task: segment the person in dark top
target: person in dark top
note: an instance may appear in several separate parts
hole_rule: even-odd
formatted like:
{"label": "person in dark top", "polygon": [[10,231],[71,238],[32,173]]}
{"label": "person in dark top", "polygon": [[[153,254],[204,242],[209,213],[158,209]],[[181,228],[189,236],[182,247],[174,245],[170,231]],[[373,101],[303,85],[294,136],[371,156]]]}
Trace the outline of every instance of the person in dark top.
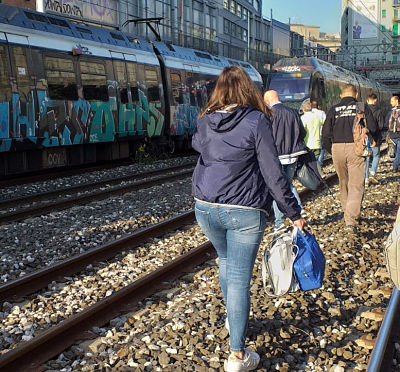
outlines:
{"label": "person in dark top", "polygon": [[197,125],[197,130],[192,139],[193,148],[200,153],[192,178],[192,192],[195,199],[195,212],[198,223],[217,251],[219,262],[219,280],[227,310],[227,320],[226,325],[230,333],[230,354],[225,367],[226,372],[255,370],[259,362],[259,355],[245,346],[245,341],[250,308],[250,283],[256,257],[266,226],[266,219],[274,198],[282,211],[293,221],[293,225],[302,230],[306,223],[300,214],[300,208],[290,188],[290,184],[281,168],[271,129],[270,112],[264,104],[261,94],[243,69],[238,66],[225,67],[216,83],[208,104],[200,114]]}
{"label": "person in dark top", "polygon": [[[354,234],[358,234],[357,227],[358,221],[360,214],[362,200],[364,192],[365,166],[365,158],[361,156],[356,155],[354,147],[353,132],[353,127],[356,111],[356,100],[358,93],[355,86],[346,83],[341,90],[341,101],[335,105],[328,111],[326,119],[322,129],[322,145],[332,156],[334,166],[339,178],[340,198],[341,205],[344,213],[345,230]],[[371,111],[367,104],[365,107],[366,125],[373,137],[377,131],[377,125]]]}
{"label": "person in dark top", "polygon": [[378,96],[374,93],[370,93],[367,98],[367,103],[372,112],[374,118],[378,126],[378,130],[376,132],[374,136],[375,146],[372,147],[372,156],[371,169],[369,169],[370,161],[369,157],[367,157],[366,162],[365,184],[366,188],[369,184],[369,182],[376,184],[379,182],[376,176],[378,166],[380,158],[380,146],[382,142],[382,131],[384,128],[384,116],[381,110],[378,105]]}
{"label": "person in dark top", "polygon": [[[272,109],[272,128],[273,138],[277,149],[280,162],[289,182],[292,183],[297,166],[298,157],[303,154],[307,153],[306,147],[304,141],[306,132],[299,115],[297,111],[281,103],[276,90],[269,90],[264,93],[264,101],[268,107]],[[284,222],[285,218],[284,214],[279,208],[275,201],[273,207],[275,218],[274,224],[276,232],[284,227]],[[291,186],[292,191],[301,207],[302,207],[299,195],[294,185]],[[306,215],[304,209],[302,208],[302,215]]]}
{"label": "person in dark top", "polygon": [[393,171],[400,171],[400,104],[398,95],[391,98],[392,111],[389,120],[388,131],[390,140],[394,143],[395,148],[394,152]]}

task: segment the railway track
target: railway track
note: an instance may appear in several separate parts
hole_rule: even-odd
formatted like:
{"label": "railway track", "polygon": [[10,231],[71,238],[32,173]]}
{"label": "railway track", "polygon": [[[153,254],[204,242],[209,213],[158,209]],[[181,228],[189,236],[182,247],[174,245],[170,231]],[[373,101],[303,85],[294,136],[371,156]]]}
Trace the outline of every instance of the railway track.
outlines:
{"label": "railway track", "polygon": [[[8,223],[22,220],[26,218],[38,216],[47,213],[68,208],[73,206],[107,198],[113,195],[119,195],[136,190],[153,186],[165,182],[169,182],[191,176],[193,172],[194,163],[188,163],[188,164],[156,170],[139,174],[135,177],[130,176],[126,176],[115,179],[99,181],[94,183],[79,185],[58,190],[6,200],[0,202],[0,208],[4,209],[13,206],[14,210],[0,214],[0,224]],[[127,182],[122,185],[110,188],[109,186],[122,183]],[[38,201],[43,199],[48,201],[38,205]],[[131,182],[134,179],[146,179],[141,181]],[[68,197],[61,199],[62,195],[68,195]],[[99,191],[90,191],[97,187]],[[15,208],[16,205],[23,205],[19,208]],[[163,176],[153,178],[161,174]],[[164,173],[172,173],[166,175]],[[25,205],[32,205],[27,207]]]}
{"label": "railway track", "polygon": [[[120,314],[132,310],[138,302],[163,287],[160,283],[167,283],[212,258],[215,254],[211,244],[207,242],[190,251],[178,258],[113,294],[45,331],[30,341],[23,343],[0,357],[0,371],[34,371],[39,365],[69,346],[80,336],[82,337],[82,331],[94,326],[100,326]],[[129,236],[89,251],[0,286],[0,301],[12,301],[14,296],[22,297],[32,293],[48,285],[49,283],[82,270],[89,264],[111,257],[124,250],[131,249],[147,240],[161,235],[172,230],[194,222],[194,210],[137,232]],[[304,198],[310,196],[313,192],[305,188],[300,194]],[[338,178],[333,174],[326,178],[326,183],[333,183]]]}
{"label": "railway track", "polygon": [[[121,308],[118,308],[117,304],[120,300],[117,295],[114,299],[115,292],[106,302],[107,298],[99,302],[100,309],[96,310],[93,306],[81,312],[83,317],[79,319],[79,313],[61,323],[64,326],[57,330],[56,326],[46,331],[41,335],[37,336],[31,341],[25,343],[4,355],[0,359],[0,371],[17,370],[29,371],[38,366],[38,364],[32,364],[32,360],[39,364],[52,356],[50,354],[55,355],[61,351],[77,337],[79,333],[82,334],[82,329],[95,325],[104,324],[113,317],[120,313],[135,309],[135,301],[131,301],[127,304],[121,299]],[[184,269],[180,274],[178,269],[174,267],[170,268],[175,275],[180,276],[189,269],[189,266],[196,265],[205,260],[210,260],[212,253],[206,245],[205,251],[199,254],[205,254],[201,260],[191,263],[190,260],[182,264]],[[169,280],[160,276],[152,277],[150,273],[149,280],[154,280],[158,284]],[[151,291],[143,293],[136,298],[136,301],[150,295]],[[112,304],[113,312],[105,310],[106,303]],[[90,314],[96,314],[98,321],[90,320]],[[150,290],[151,285],[145,281],[144,288]],[[36,355],[43,355],[43,359],[40,361],[36,359]],[[141,291],[139,283],[131,285]],[[58,336],[64,340],[60,343],[57,340]],[[333,182],[334,178],[332,175],[328,181]],[[188,212],[188,221],[193,218]],[[107,320],[105,315],[103,315],[109,313],[110,317]],[[47,352],[41,352],[43,346]],[[128,292],[128,299],[132,294]],[[306,198],[306,193],[301,196]],[[12,369],[1,369],[3,368],[14,368]],[[37,346],[33,342],[38,342]],[[19,369],[22,365],[24,369]],[[69,327],[75,327],[74,330]],[[87,318],[83,318],[86,314]],[[54,346],[55,349],[51,350]]]}

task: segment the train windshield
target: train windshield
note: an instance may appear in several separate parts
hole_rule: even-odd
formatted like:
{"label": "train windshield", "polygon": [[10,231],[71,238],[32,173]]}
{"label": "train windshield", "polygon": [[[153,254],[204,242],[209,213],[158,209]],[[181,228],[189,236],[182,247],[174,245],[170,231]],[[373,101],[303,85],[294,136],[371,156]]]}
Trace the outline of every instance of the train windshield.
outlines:
{"label": "train windshield", "polygon": [[276,73],[272,74],[269,86],[269,89],[276,90],[281,101],[283,102],[288,101],[292,101],[303,100],[309,97],[310,92],[310,80],[311,74],[297,73]]}

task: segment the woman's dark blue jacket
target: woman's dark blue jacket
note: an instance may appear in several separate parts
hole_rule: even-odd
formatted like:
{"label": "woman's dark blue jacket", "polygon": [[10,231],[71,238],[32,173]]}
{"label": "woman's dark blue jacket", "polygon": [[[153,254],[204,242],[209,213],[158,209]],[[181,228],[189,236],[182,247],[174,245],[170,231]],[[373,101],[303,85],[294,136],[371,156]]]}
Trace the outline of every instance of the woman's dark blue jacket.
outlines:
{"label": "woman's dark blue jacket", "polygon": [[214,112],[203,116],[197,123],[197,132],[193,135],[192,146],[200,155],[192,179],[192,191],[195,198],[207,202],[249,207],[270,211],[273,198],[277,202],[279,209],[292,220],[300,219],[300,209],[281,166],[273,138],[270,120],[261,112],[253,108],[247,107],[242,107],[230,112]]}

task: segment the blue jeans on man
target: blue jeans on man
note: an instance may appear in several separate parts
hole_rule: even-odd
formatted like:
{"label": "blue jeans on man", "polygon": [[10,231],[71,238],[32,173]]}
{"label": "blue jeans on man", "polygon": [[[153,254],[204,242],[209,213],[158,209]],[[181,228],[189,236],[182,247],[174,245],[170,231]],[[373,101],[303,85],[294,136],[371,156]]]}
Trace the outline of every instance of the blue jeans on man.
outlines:
{"label": "blue jeans on man", "polygon": [[[366,158],[366,167],[365,180],[367,181],[369,178],[369,172],[373,176],[377,175],[376,174],[380,158],[380,146],[376,146],[371,148],[372,152],[372,161],[370,161],[370,156]],[[371,162],[371,169],[369,169],[370,162]]]}
{"label": "blue jeans on man", "polygon": [[202,230],[214,246],[219,258],[219,282],[226,304],[230,336],[230,351],[235,352],[244,351],[246,334],[250,309],[250,282],[252,277],[253,269],[260,243],[263,237],[266,224],[267,216],[265,212],[256,209],[227,206],[196,201],[195,208],[196,219]]}
{"label": "blue jeans on man", "polygon": [[324,157],[325,153],[325,149],[323,148],[321,148],[318,158],[318,162],[321,167],[323,166]]}
{"label": "blue jeans on man", "polygon": [[[292,181],[294,177],[297,166],[297,162],[296,162],[292,164],[283,164],[282,166],[284,173],[285,173],[288,180],[291,185],[291,189],[296,199],[302,210],[303,212],[303,209],[299,195],[296,189],[292,184]],[[285,219],[285,215],[280,211],[275,201],[274,200],[272,204],[274,212],[275,219],[274,224],[275,227],[278,228],[282,225],[283,225]]]}

